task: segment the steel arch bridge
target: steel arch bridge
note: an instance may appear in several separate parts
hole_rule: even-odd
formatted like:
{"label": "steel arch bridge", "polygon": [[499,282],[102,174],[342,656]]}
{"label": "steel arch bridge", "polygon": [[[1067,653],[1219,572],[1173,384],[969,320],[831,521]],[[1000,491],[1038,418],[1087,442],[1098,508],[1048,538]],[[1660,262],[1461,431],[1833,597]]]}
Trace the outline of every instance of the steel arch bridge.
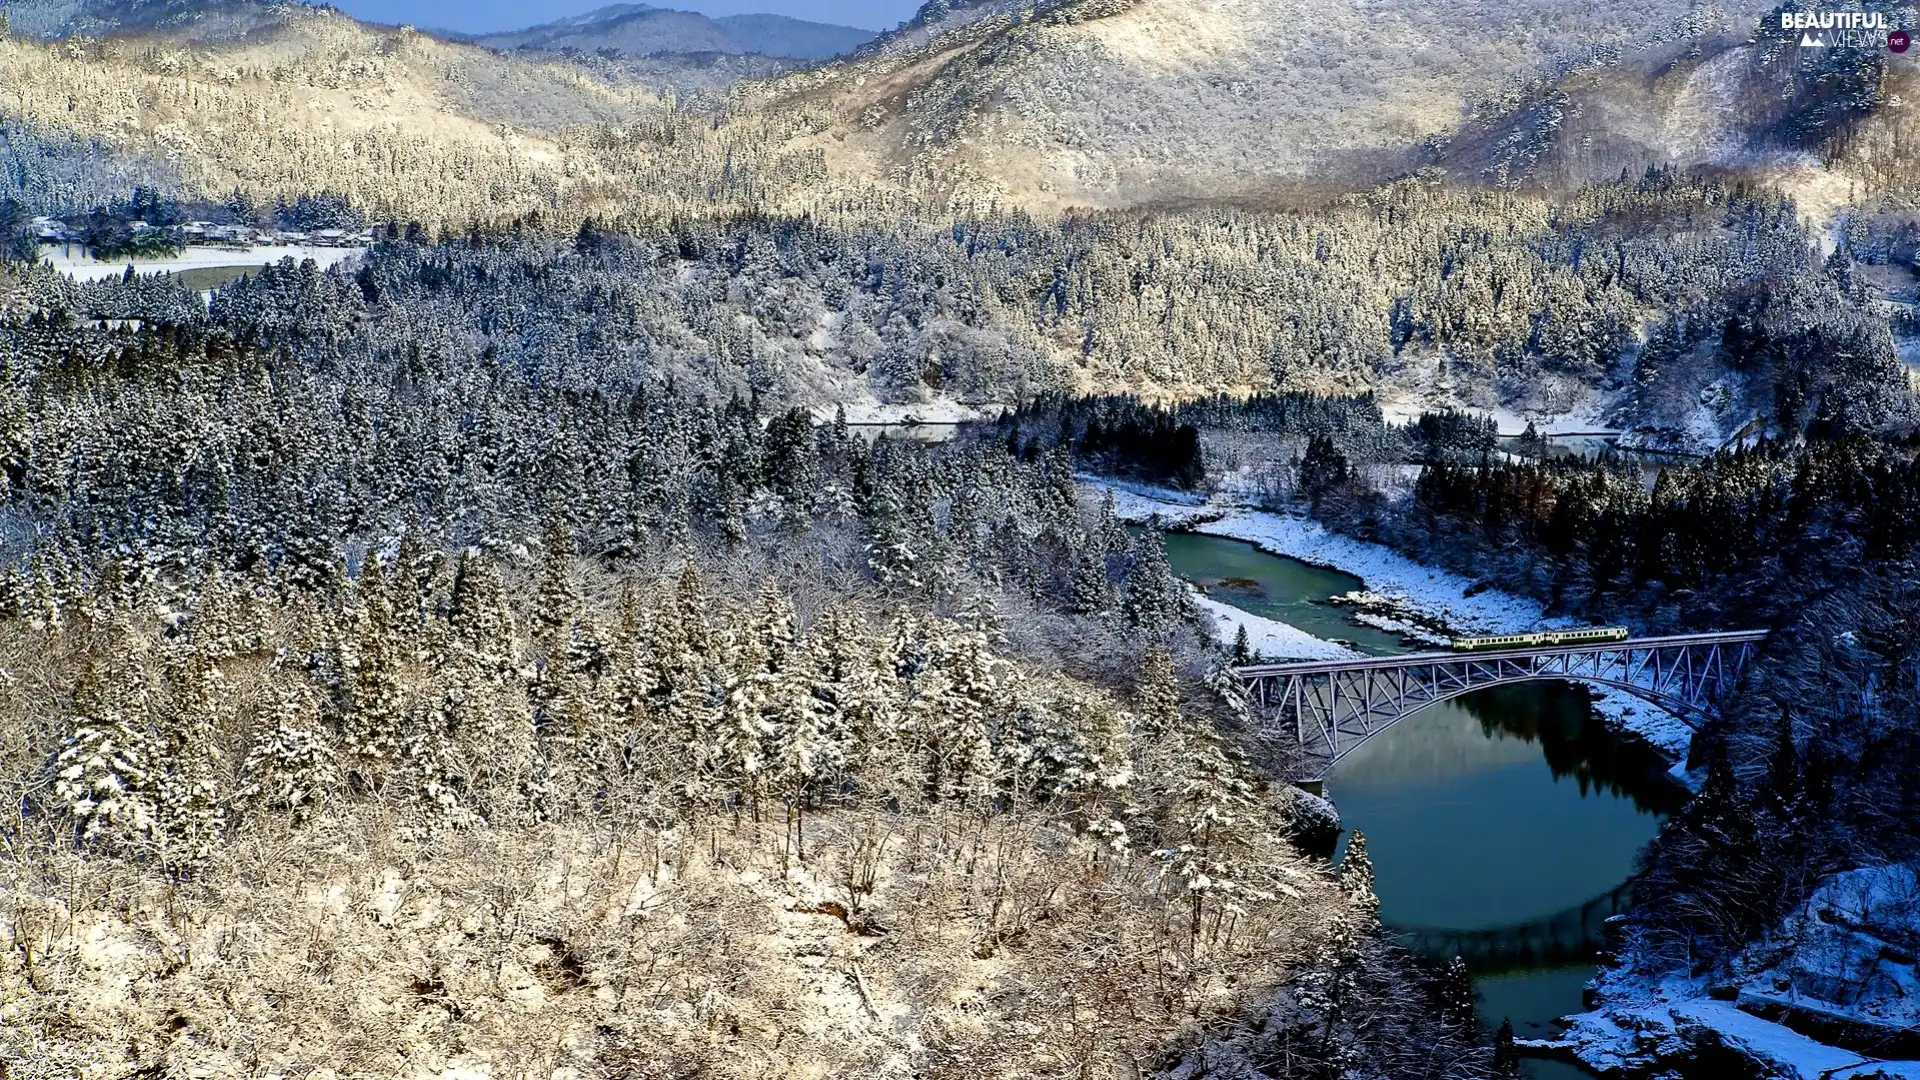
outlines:
{"label": "steel arch bridge", "polygon": [[1275,726],[1291,725],[1301,745],[1316,762],[1313,773],[1295,780],[1322,780],[1331,768],[1365,741],[1424,707],[1489,687],[1544,680],[1578,681],[1622,690],[1658,706],[1695,728],[1716,712],[1720,699],[1743,675],[1765,630],[1675,636],[1470,653],[1426,653],[1357,659],[1248,666],[1236,669],[1258,713]]}

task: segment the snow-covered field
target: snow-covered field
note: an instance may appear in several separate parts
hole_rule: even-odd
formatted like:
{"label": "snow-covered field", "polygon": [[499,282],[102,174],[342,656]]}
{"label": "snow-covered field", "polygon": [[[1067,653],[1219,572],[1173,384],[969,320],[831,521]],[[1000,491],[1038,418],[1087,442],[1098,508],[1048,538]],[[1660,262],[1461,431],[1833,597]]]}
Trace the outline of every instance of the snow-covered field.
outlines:
{"label": "snow-covered field", "polygon": [[971,406],[949,397],[936,396],[927,402],[910,404],[890,404],[871,399],[849,401],[834,407],[817,407],[813,414],[823,422],[833,420],[836,410],[844,410],[848,424],[867,425],[898,425],[916,422],[926,424],[955,424],[998,417],[1001,407],[994,404]]}
{"label": "snow-covered field", "polygon": [[1421,415],[1446,408],[1493,420],[1499,432],[1505,435],[1520,435],[1530,423],[1539,434],[1550,437],[1577,434],[1620,433],[1602,418],[1617,402],[1614,397],[1590,392],[1553,410],[1521,410],[1503,406],[1476,406],[1456,401],[1436,401],[1431,396],[1390,388],[1382,393],[1380,403],[1383,416],[1389,423],[1408,424],[1417,421]]}
{"label": "snow-covered field", "polygon": [[[1116,514],[1128,521],[1159,520],[1201,533],[1244,540],[1270,553],[1360,576],[1368,590],[1392,601],[1400,609],[1460,634],[1503,633],[1581,625],[1574,619],[1547,616],[1538,602],[1491,588],[1471,594],[1473,580],[1418,563],[1386,547],[1338,535],[1311,521],[1224,503],[1208,503],[1185,493],[1083,477],[1087,487],[1113,494]],[[1684,761],[1691,741],[1691,730],[1678,719],[1627,694],[1594,688],[1596,709],[1610,725],[1638,735],[1677,761]]]}
{"label": "snow-covered field", "polygon": [[93,260],[82,245],[42,245],[41,261],[61,273],[83,282],[121,276],[130,264],[137,274],[177,273],[188,270],[223,267],[268,265],[288,256],[299,262],[311,258],[323,269],[363,252],[365,248],[294,245],[261,245],[238,247],[189,246],[175,256],[163,259]]}
{"label": "snow-covered field", "polygon": [[1655,984],[1611,985],[1605,976],[1600,981],[1615,1003],[1574,1017],[1565,1040],[1589,1066],[1604,1072],[1641,1070],[1663,1057],[1684,1056],[1693,1045],[1717,1045],[1733,1051],[1764,1069],[1764,1075],[1779,1080],[1920,1080],[1920,1062],[1882,1060],[1819,1042],[1782,1025],[1743,1011],[1736,1003],[1711,999],[1699,982],[1674,977]]}

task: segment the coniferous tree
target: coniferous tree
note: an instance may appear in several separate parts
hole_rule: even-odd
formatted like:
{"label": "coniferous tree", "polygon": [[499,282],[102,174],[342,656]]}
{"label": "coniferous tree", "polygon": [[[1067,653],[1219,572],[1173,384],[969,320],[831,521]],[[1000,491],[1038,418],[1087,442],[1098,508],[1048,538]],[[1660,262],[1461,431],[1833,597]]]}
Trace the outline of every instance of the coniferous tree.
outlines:
{"label": "coniferous tree", "polygon": [[144,695],[134,694],[131,686],[110,686],[102,672],[90,672],[76,689],[74,729],[55,759],[55,792],[75,820],[81,840],[126,844],[146,841],[157,827],[164,748],[148,729],[128,711],[139,707]]}
{"label": "coniferous tree", "polygon": [[1136,684],[1141,730],[1147,738],[1159,738],[1174,728],[1180,718],[1180,696],[1178,680],[1170,654],[1162,645],[1149,646],[1144,656]]}
{"label": "coniferous tree", "polygon": [[206,861],[216,851],[227,824],[227,796],[216,757],[225,708],[222,676],[210,655],[189,645],[174,675],[174,704],[164,724],[165,767],[159,774],[155,800],[156,836],[162,840],[160,854],[164,864],[176,868],[193,867]]}
{"label": "coniferous tree", "polygon": [[1447,1022],[1461,1029],[1471,1031],[1476,1022],[1476,995],[1468,968],[1463,958],[1456,954],[1443,966],[1438,976],[1441,1017]]}
{"label": "coniferous tree", "polygon": [[1492,1061],[1493,1075],[1498,1078],[1512,1078],[1520,1076],[1521,1058],[1515,1043],[1515,1033],[1510,1018],[1504,1018],[1494,1037]]}
{"label": "coniferous tree", "polygon": [[1133,560],[1125,580],[1125,613],[1132,623],[1151,633],[1159,633],[1174,625],[1184,612],[1185,588],[1175,576],[1166,557],[1163,540],[1157,532],[1149,532],[1132,544]]}
{"label": "coniferous tree", "polygon": [[355,588],[355,601],[340,649],[341,698],[339,723],[343,756],[350,777],[363,786],[378,787],[378,779],[392,760],[398,743],[406,691],[383,573],[378,559],[368,557]]}
{"label": "coniferous tree", "polygon": [[332,740],[319,724],[319,713],[309,689],[294,678],[284,678],[276,684],[242,768],[243,787],[240,794],[268,808],[300,812],[321,804],[334,794],[341,779]]}
{"label": "coniferous tree", "polygon": [[1245,666],[1251,664],[1255,657],[1251,647],[1246,623],[1242,623],[1237,626],[1235,637],[1230,650],[1229,663],[1235,666]]}
{"label": "coniferous tree", "polygon": [[1338,873],[1339,881],[1353,908],[1368,918],[1377,921],[1379,910],[1379,900],[1374,888],[1375,875],[1371,860],[1367,852],[1364,833],[1357,829],[1352,832],[1341,860]]}
{"label": "coniferous tree", "polygon": [[1112,583],[1109,577],[1104,551],[1090,544],[1076,553],[1073,560],[1069,604],[1069,610],[1075,614],[1103,618],[1113,611]]}

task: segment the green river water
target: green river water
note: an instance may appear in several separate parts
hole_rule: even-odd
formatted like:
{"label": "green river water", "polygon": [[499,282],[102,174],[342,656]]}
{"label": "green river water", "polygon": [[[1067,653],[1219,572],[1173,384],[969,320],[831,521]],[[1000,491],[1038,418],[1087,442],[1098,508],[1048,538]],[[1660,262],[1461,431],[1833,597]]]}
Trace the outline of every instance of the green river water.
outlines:
{"label": "green river water", "polygon": [[[1409,947],[1435,957],[1466,954],[1475,970],[1481,1020],[1491,1029],[1508,1017],[1521,1038],[1552,1037],[1554,1018],[1582,1009],[1582,986],[1594,973],[1593,946],[1610,901],[1632,874],[1637,854],[1683,795],[1665,776],[1666,763],[1647,746],[1616,738],[1592,718],[1586,690],[1568,683],[1538,683],[1483,692],[1425,709],[1369,741],[1340,763],[1326,783],[1346,828],[1364,830],[1375,866],[1383,920]],[[1377,655],[1412,650],[1395,636],[1350,622],[1344,610],[1317,602],[1362,586],[1359,578],[1263,553],[1247,543],[1202,535],[1168,534],[1165,544],[1174,570],[1215,599]],[[1570,1080],[1588,1075],[1572,1065],[1530,1059],[1525,1074],[1540,1080]]]}

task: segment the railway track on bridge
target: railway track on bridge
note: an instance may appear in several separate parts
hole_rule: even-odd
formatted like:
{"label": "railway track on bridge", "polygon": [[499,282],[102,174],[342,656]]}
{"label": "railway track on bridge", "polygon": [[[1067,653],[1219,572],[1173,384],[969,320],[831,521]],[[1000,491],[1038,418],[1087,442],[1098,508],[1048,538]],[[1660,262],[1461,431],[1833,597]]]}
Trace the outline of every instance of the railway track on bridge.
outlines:
{"label": "railway track on bridge", "polygon": [[1318,780],[1367,740],[1427,706],[1489,687],[1550,679],[1582,682],[1622,690],[1656,705],[1696,728],[1717,712],[1721,698],[1742,678],[1765,631],[1736,631],[1475,652],[1438,652],[1379,657],[1247,666],[1236,669],[1257,710],[1270,723],[1290,727],[1316,764],[1316,773],[1295,780]]}

